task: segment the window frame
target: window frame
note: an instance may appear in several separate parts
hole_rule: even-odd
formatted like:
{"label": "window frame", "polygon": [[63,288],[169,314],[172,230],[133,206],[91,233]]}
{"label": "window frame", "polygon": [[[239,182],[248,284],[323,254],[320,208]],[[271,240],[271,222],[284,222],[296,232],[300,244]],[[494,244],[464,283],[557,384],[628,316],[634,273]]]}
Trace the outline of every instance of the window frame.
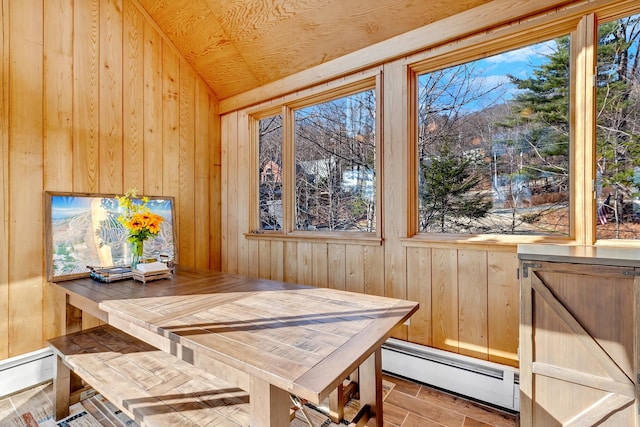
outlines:
{"label": "window frame", "polygon": [[[408,237],[402,241],[408,246],[420,246],[422,242],[454,244],[475,243],[507,244],[540,242],[566,244],[580,240],[578,223],[576,219],[577,187],[581,177],[586,176],[576,162],[577,142],[580,137],[576,129],[576,115],[575,100],[578,81],[576,73],[577,44],[583,45],[577,41],[583,16],[570,16],[565,19],[554,21],[552,25],[543,25],[525,24],[514,32],[506,35],[500,31],[490,34],[439,47],[424,53],[415,55],[405,62],[409,76],[408,98],[410,117],[408,121],[409,167],[410,171],[408,216],[407,221],[409,230]],[[570,60],[572,66],[570,71],[569,120],[570,131],[569,140],[569,189],[569,228],[567,236],[541,235],[514,235],[490,233],[484,234],[468,234],[419,232],[419,219],[418,174],[419,170],[418,151],[418,119],[417,115],[418,79],[420,75],[467,63],[569,34],[571,39]]]}
{"label": "window frame", "polygon": [[[577,244],[602,246],[637,247],[639,239],[597,239],[596,234],[597,219],[595,194],[596,190],[596,90],[595,86],[598,42],[598,25],[640,13],[640,6],[629,0],[615,4],[591,7],[582,12],[578,10],[566,10],[548,20],[543,17],[509,27],[504,27],[485,34],[474,34],[462,39],[408,57],[404,63],[409,74],[408,105],[410,116],[407,122],[409,139],[409,156],[408,163],[410,167],[408,217],[408,238],[401,239],[407,247],[421,247],[427,244],[448,246],[461,244],[510,246],[521,243]],[[419,232],[418,220],[417,103],[417,79],[420,74],[473,61],[485,57],[557,37],[568,34],[571,38],[570,57],[570,80],[569,113],[570,139],[569,158],[570,176],[570,223],[568,236],[538,235],[456,234]]]}
{"label": "window frame", "polygon": [[[596,128],[597,122],[596,111],[598,107],[597,100],[595,82],[597,78],[597,70],[599,39],[598,35],[599,25],[628,17],[634,15],[640,14],[640,6],[635,4],[627,6],[626,4],[616,5],[594,12],[591,18],[592,22],[593,44],[591,53],[593,65],[590,69],[591,73],[587,77],[593,81],[593,106],[592,113],[593,133],[592,137],[593,141],[591,154],[593,165],[592,185],[593,201],[593,213],[591,234],[592,232],[591,240],[593,244],[603,246],[628,247],[638,247],[640,239],[598,239],[597,236],[597,201],[596,189],[597,175],[596,171],[597,143],[597,133]],[[639,50],[636,54],[640,54]]]}
{"label": "window frame", "polygon": [[[338,242],[350,242],[357,241],[364,244],[380,245],[382,241],[382,145],[381,125],[382,109],[381,69],[376,67],[359,74],[310,89],[299,96],[293,96],[267,108],[259,108],[249,112],[251,159],[252,166],[250,176],[251,182],[250,195],[251,199],[249,215],[249,232],[245,235],[250,238],[285,239],[302,239]],[[341,98],[361,92],[366,90],[373,90],[375,94],[376,119],[375,128],[375,161],[374,165],[376,177],[375,192],[376,223],[374,232],[350,231],[295,230],[295,147],[294,134],[296,110]],[[259,121],[267,117],[282,114],[282,171],[282,228],[278,230],[260,230],[259,193]]]}

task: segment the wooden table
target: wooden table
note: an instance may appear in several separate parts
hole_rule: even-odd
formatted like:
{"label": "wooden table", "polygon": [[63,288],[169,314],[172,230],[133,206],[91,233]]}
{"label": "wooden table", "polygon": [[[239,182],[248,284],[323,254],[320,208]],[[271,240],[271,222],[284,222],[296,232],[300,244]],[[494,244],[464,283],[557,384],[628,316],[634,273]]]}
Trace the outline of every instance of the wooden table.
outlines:
{"label": "wooden table", "polygon": [[[382,426],[381,345],[390,335],[393,329],[407,320],[419,308],[417,303],[395,299],[238,276],[224,273],[196,271],[179,268],[173,278],[143,284],[129,280],[103,285],[88,278],[56,283],[64,291],[68,305],[77,307],[140,339],[207,370],[250,392],[252,427],[289,425],[290,393],[319,405],[352,372],[358,368],[361,405],[368,407],[370,417],[376,421],[368,425]],[[74,329],[71,316],[67,319],[70,329]]]}

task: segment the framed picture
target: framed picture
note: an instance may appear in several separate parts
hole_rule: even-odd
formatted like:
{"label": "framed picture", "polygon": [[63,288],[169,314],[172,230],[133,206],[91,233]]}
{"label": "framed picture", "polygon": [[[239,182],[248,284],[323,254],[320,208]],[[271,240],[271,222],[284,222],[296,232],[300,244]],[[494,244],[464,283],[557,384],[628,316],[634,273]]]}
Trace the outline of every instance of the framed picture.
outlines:
{"label": "framed picture", "polygon": [[[98,194],[45,192],[45,226],[47,273],[47,281],[59,281],[88,276],[93,269],[98,269],[128,266],[131,258],[131,249],[127,239],[129,232],[117,219],[123,212],[115,195],[107,194]],[[159,234],[145,241],[143,258],[170,259],[177,263],[177,253],[175,243],[175,205],[173,197],[162,197],[146,196],[150,199],[147,205],[151,212],[164,218]]]}

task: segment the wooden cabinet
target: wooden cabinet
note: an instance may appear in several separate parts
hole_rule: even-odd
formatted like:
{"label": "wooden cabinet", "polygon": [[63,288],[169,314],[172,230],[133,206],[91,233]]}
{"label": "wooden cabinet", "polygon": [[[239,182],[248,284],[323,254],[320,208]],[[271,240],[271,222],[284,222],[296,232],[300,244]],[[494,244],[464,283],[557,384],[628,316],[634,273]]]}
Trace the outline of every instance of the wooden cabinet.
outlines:
{"label": "wooden cabinet", "polygon": [[522,426],[638,426],[638,376],[640,372],[640,251],[635,249],[623,249],[542,245],[521,245],[518,249],[520,265],[521,305],[520,336],[520,405]]}

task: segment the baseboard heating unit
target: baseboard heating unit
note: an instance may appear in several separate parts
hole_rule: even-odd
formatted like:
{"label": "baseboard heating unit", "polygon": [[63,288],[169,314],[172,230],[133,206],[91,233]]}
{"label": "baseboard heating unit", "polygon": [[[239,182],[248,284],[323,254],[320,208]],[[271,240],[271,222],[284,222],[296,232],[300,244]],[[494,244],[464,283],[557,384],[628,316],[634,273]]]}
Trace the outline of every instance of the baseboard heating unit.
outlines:
{"label": "baseboard heating unit", "polygon": [[51,350],[47,348],[0,361],[0,397],[6,396],[41,383],[52,380],[53,376],[55,359]]}
{"label": "baseboard heating unit", "polygon": [[386,372],[410,379],[439,388],[514,412],[519,411],[519,376],[516,368],[472,358],[391,338],[382,346],[382,369]]}

